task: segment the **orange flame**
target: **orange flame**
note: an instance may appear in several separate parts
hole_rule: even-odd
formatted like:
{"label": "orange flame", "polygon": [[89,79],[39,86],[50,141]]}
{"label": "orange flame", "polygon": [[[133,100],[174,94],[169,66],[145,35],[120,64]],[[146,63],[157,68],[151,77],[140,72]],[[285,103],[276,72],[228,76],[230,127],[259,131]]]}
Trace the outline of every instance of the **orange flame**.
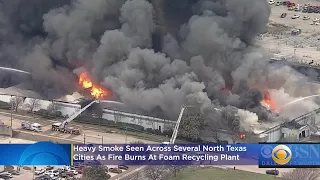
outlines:
{"label": "orange flame", "polygon": [[272,99],[270,95],[270,93],[267,89],[264,93],[264,99],[260,102],[261,104],[262,105],[268,109],[274,111],[274,112],[278,112],[278,109],[276,105]]}
{"label": "orange flame", "polygon": [[92,80],[90,78],[87,73],[81,73],[79,77],[79,85],[80,85],[85,88],[88,89],[90,88],[91,95],[97,99],[101,99],[106,97],[107,95],[108,97],[109,92],[108,90],[98,85],[94,84]]}

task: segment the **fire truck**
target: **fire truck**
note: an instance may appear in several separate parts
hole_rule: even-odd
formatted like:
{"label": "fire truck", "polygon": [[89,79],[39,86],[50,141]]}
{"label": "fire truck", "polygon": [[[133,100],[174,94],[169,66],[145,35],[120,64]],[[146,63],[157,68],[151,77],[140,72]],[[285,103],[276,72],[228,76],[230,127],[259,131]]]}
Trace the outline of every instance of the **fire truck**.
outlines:
{"label": "fire truck", "polygon": [[84,111],[92,105],[99,102],[98,100],[95,100],[93,101],[77,112],[75,113],[67,119],[61,123],[54,123],[52,126],[52,131],[59,131],[65,133],[73,134],[75,135],[79,135],[81,134],[80,129],[76,127],[68,126],[69,122],[71,122],[73,120]]}
{"label": "fire truck", "polygon": [[38,123],[32,123],[27,121],[23,121],[21,124],[21,128],[27,130],[31,131],[40,132],[42,131],[41,126],[42,128],[42,125]]}
{"label": "fire truck", "polygon": [[77,135],[80,135],[80,129],[75,127],[64,125],[66,126],[62,126],[62,123],[54,123],[52,126],[52,131],[59,131],[65,133]]}

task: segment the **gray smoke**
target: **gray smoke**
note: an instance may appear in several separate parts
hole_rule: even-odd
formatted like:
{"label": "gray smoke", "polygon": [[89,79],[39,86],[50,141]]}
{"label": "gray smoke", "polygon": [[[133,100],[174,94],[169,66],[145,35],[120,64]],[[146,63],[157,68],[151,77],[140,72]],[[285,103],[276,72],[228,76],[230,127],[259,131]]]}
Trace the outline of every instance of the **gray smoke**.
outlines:
{"label": "gray smoke", "polygon": [[[256,122],[256,117],[245,110],[256,113],[260,120],[275,121],[279,119],[259,104],[264,97],[263,90],[267,88],[279,89],[283,87],[289,89],[285,92],[291,95],[298,92],[291,88],[299,82],[296,77],[285,79],[293,70],[286,66],[268,65],[269,56],[263,50],[254,46],[254,38],[265,31],[270,13],[269,6],[265,0],[200,0],[188,3],[180,1],[165,0],[161,3],[155,1],[139,0],[91,0],[53,1],[47,4],[39,0],[33,0],[31,4],[21,0],[14,0],[8,1],[2,0],[0,6],[0,33],[2,42],[0,49],[0,64],[23,69],[32,73],[35,81],[48,93],[48,88],[58,91],[74,91],[70,84],[77,82],[72,72],[74,68],[82,66],[87,68],[96,81],[111,89],[118,99],[135,111],[139,111],[167,118],[176,119],[182,104],[189,104],[199,108],[207,122],[231,130],[238,131],[243,129],[248,130],[252,126],[244,125]],[[156,52],[153,48],[157,42],[155,36],[160,36],[162,44],[162,52]],[[156,29],[167,29],[166,33],[160,34]],[[221,89],[229,88],[231,93],[224,93]],[[247,121],[245,116],[250,116]]]}

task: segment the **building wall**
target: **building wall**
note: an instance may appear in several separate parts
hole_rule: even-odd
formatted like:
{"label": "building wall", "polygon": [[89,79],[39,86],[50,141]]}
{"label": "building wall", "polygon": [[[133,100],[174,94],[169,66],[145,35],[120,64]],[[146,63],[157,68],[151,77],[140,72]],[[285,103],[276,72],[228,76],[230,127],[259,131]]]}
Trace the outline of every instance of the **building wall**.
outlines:
{"label": "building wall", "polygon": [[77,104],[65,103],[59,102],[55,102],[54,101],[55,105],[59,107],[59,111],[61,112],[63,116],[67,116],[69,117],[73,114],[79,111],[80,109],[81,111],[81,105]]}
{"label": "building wall", "polygon": [[210,131],[202,131],[201,134],[202,140],[204,141],[217,143],[217,139],[221,142],[225,142],[229,144],[235,144],[239,142],[232,137],[236,136],[230,132],[221,130],[220,132],[216,132],[214,133]]}
{"label": "building wall", "polygon": [[[162,132],[167,129],[172,128],[175,126],[175,121],[171,121],[163,119],[146,116],[135,114],[117,111],[112,110],[108,109],[104,109],[102,118],[108,120],[117,122],[121,122],[140,125],[144,127],[146,129],[148,128],[160,130]],[[60,102],[56,101],[41,100],[37,100],[36,104],[34,107],[33,111],[38,111],[41,109],[46,109],[53,103],[62,114],[63,116],[67,116],[69,117],[80,110],[81,110],[81,106],[80,104]],[[26,98],[19,108],[19,109],[28,110],[30,107],[30,105],[34,99],[30,98]],[[9,103],[11,98],[16,96],[4,95],[0,95],[0,100]]]}
{"label": "building wall", "polygon": [[127,123],[140,125],[144,127],[144,128],[148,128],[160,130],[162,132],[167,129],[174,127],[175,123],[174,121],[167,120],[163,119],[146,116],[129,113],[117,111],[106,109],[104,109],[103,112],[104,112],[102,118],[108,120],[118,122],[122,122]]}
{"label": "building wall", "polygon": [[9,103],[10,102],[11,96],[9,95],[4,95],[0,94],[0,99],[1,101]]}
{"label": "building wall", "polygon": [[277,127],[268,130],[260,134],[263,134],[263,138],[261,138],[260,142],[276,142],[282,139],[282,135],[281,128],[282,130],[281,126],[275,126]]}

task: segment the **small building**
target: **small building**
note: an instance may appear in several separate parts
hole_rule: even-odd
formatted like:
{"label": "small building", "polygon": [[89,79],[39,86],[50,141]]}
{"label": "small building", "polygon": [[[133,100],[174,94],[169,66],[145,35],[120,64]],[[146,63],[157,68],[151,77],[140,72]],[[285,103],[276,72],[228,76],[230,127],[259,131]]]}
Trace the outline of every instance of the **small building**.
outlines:
{"label": "small building", "polygon": [[282,128],[282,135],[284,142],[286,139],[289,143],[290,142],[300,141],[311,136],[311,132],[310,127],[308,124],[304,125],[297,123],[293,121],[288,123],[287,124],[286,122]]}

